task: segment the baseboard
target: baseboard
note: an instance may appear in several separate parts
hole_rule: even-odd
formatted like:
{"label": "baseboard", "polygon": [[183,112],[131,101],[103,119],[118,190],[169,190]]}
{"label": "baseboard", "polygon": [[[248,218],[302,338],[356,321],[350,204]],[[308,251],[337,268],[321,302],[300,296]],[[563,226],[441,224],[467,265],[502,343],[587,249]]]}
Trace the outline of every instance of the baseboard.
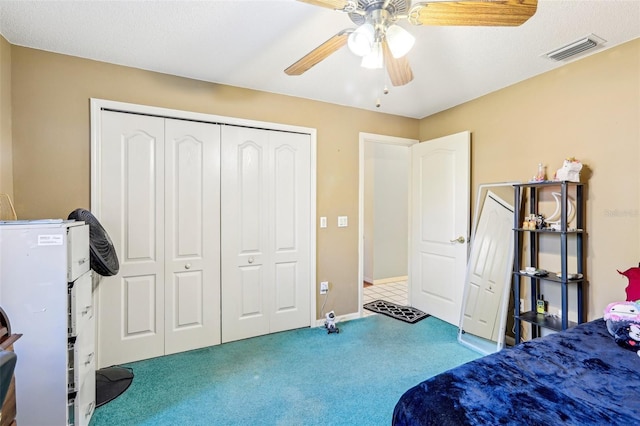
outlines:
{"label": "baseboard", "polygon": [[[336,324],[347,321],[355,319],[361,318],[361,314],[358,312],[337,316],[336,317]],[[325,318],[321,318],[321,319],[316,320],[315,327],[324,327],[325,323]]]}
{"label": "baseboard", "polygon": [[402,281],[406,281],[408,280],[408,276],[400,276],[396,277],[391,277],[377,280],[373,280],[373,284],[376,285],[389,283],[394,282]]}

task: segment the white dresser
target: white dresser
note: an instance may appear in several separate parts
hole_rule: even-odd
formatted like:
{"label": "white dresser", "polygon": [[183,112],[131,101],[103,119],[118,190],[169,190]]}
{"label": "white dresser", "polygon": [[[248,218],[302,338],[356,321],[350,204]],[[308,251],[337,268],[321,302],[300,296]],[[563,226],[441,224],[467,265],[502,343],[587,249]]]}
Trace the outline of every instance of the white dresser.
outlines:
{"label": "white dresser", "polygon": [[22,426],[59,425],[88,425],[95,408],[95,331],[89,251],[89,226],[82,222],[54,221],[23,221],[12,224],[0,224],[0,304],[11,320],[12,331],[24,334],[15,349],[18,359],[15,371],[16,383],[17,423]]}

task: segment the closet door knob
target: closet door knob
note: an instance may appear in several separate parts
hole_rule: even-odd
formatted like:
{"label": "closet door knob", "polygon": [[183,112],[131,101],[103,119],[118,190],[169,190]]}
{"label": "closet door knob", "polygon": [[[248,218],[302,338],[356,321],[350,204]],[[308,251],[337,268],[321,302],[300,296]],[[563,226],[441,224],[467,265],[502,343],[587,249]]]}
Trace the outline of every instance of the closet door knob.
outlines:
{"label": "closet door knob", "polygon": [[191,264],[187,263],[186,265],[185,263],[185,269],[189,269],[191,268]]}
{"label": "closet door knob", "polygon": [[454,242],[461,243],[465,243],[465,238],[463,236],[459,236],[458,238],[450,240],[451,243],[456,243]]}
{"label": "closet door knob", "polygon": [[254,261],[254,257],[249,257],[248,262],[250,264],[252,264]]}

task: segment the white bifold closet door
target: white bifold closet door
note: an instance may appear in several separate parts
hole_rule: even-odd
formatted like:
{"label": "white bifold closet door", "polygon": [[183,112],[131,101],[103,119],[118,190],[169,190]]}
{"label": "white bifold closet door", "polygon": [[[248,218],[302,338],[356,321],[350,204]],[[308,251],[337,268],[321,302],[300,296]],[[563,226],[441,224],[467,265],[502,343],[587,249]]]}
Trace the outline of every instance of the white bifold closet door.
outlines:
{"label": "white bifold closet door", "polygon": [[220,317],[220,125],[116,112],[101,111],[101,138],[98,150],[98,201],[97,216],[113,241],[120,263],[120,272],[115,277],[104,277],[98,285],[99,317],[98,334],[99,368],[217,344],[221,340]]}
{"label": "white bifold closet door", "polygon": [[310,325],[310,168],[310,135],[230,126],[224,126],[222,130],[221,174],[222,228],[222,341],[226,342]]}

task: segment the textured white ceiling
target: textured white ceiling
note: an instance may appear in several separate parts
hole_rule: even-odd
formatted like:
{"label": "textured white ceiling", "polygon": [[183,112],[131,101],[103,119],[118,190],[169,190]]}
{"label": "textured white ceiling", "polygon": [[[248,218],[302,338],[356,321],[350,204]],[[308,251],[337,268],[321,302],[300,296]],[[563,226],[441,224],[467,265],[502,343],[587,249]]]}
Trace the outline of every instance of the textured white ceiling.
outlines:
{"label": "textured white ceiling", "polygon": [[521,27],[414,27],[405,22],[400,23],[417,37],[416,45],[408,56],[415,78],[409,85],[391,88],[390,93],[381,97],[382,105],[376,109],[375,102],[385,82],[384,72],[361,69],[358,59],[345,47],[301,76],[287,76],[282,70],[342,29],[353,27],[348,15],[293,0],[173,1],[24,1],[0,0],[0,33],[12,44],[207,81],[300,97],[416,118],[422,118],[566,64],[545,59],[542,54],[592,33],[606,40],[604,44],[570,60],[574,61],[633,39],[640,37],[640,0],[539,0],[537,13]]}

